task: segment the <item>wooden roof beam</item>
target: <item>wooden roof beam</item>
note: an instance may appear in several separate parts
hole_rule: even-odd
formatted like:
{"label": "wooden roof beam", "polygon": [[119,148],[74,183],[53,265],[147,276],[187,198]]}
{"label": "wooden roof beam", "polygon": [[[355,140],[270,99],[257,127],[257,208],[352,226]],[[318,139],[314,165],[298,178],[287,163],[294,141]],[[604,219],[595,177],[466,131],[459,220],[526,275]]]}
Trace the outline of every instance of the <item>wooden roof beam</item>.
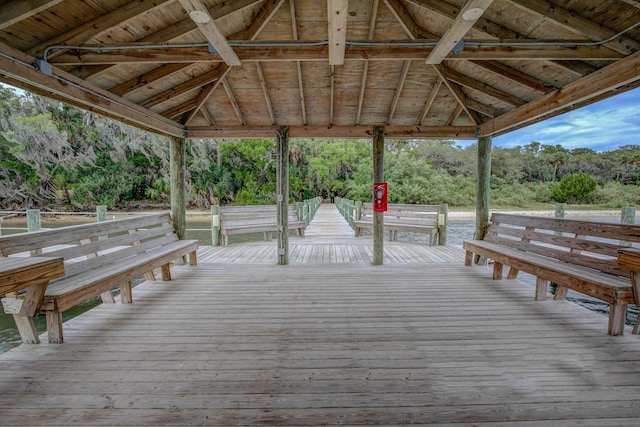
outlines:
{"label": "wooden roof beam", "polygon": [[333,126],[334,122],[334,114],[335,98],[334,100],[335,94],[335,65],[330,65],[330,89],[329,104],[330,102],[329,109],[329,126]]}
{"label": "wooden roof beam", "polygon": [[246,126],[246,121],[241,111],[240,107],[225,76],[221,80],[223,87],[240,123],[242,126]]}
{"label": "wooden roof beam", "polygon": [[223,59],[228,66],[237,66],[241,65],[240,60],[224,35],[218,27],[206,6],[201,0],[179,0],[180,4],[184,7],[191,18],[196,24],[200,31],[217,52]]}
{"label": "wooden roof beam", "polygon": [[400,77],[398,81],[395,93],[390,108],[388,119],[386,124],[391,125],[402,91],[404,87],[411,64],[411,61],[405,61],[401,73]]}
{"label": "wooden roof beam", "polygon": [[13,0],[1,5],[0,6],[0,30],[4,29],[20,21],[24,20],[60,3],[64,0],[32,0],[28,1],[20,0]]}
{"label": "wooden roof beam", "polygon": [[420,117],[416,123],[417,127],[418,126],[422,125],[428,113],[432,106],[443,83],[441,78],[438,77],[436,82],[426,101],[423,109],[421,113]]}
{"label": "wooden roof beam", "polygon": [[461,12],[454,20],[450,28],[442,37],[436,46],[427,57],[425,61],[426,64],[439,64],[450,54],[491,4],[495,0],[468,0]]}
{"label": "wooden roof beam", "polygon": [[116,86],[110,89],[110,92],[118,96],[122,96],[160,80],[176,72],[189,66],[189,64],[179,63],[168,63],[152,70],[137,77],[135,77]]}
{"label": "wooden roof beam", "polygon": [[[384,0],[385,4],[401,26],[411,39],[432,39],[436,40],[440,38],[437,35],[426,30],[419,26],[408,12],[403,4],[398,0]],[[372,34],[368,39],[373,39]]]}
{"label": "wooden roof beam", "polygon": [[185,128],[181,125],[164,117],[108,92],[59,69],[53,68],[53,75],[48,75],[38,71],[31,65],[36,59],[0,42],[0,49],[5,55],[0,56],[0,80],[6,81],[17,87],[76,106],[137,127],[161,134],[180,137],[184,136]]}
{"label": "wooden roof beam", "polygon": [[[64,65],[98,65],[128,63],[174,63],[219,62],[224,61],[219,55],[211,53],[204,47],[188,49],[180,48],[147,48],[143,50],[136,50],[135,44],[123,50],[103,52],[84,50],[72,50],[51,60],[51,64]],[[496,60],[500,61],[519,60],[595,60],[612,61],[622,59],[622,55],[607,49],[587,46],[567,47],[558,47],[518,46],[518,41],[505,41],[508,46],[500,47],[490,46],[466,47],[462,52],[446,59],[450,61],[467,60]],[[237,56],[243,61],[327,61],[328,50],[327,46],[296,46],[295,42],[285,47],[273,47],[256,45],[234,47]],[[422,60],[429,48],[417,46],[358,46],[352,45],[345,51],[345,60]]]}
{"label": "wooden roof beam", "polygon": [[[157,8],[161,6],[165,3],[173,0],[140,0],[135,2],[128,2],[117,8],[107,13],[97,17],[83,24],[53,38],[45,41],[34,47],[27,50],[28,54],[35,56],[43,52],[47,47],[57,45],[79,45],[87,42],[121,24],[141,14]],[[61,54],[65,51],[61,49],[51,52],[51,57]]]}
{"label": "wooden roof beam", "polygon": [[222,67],[220,78],[206,85],[202,86],[200,91],[195,99],[196,103],[194,109],[187,111],[183,118],[183,124],[188,124],[195,116],[199,110],[202,110],[205,115],[209,115],[209,113],[204,106],[207,101],[222,81],[226,79],[227,74],[231,71],[232,67],[227,66],[226,64],[222,64],[221,69]]}
{"label": "wooden roof beam", "polygon": [[475,60],[471,62],[495,74],[535,91],[543,94],[555,89],[555,87],[548,85],[534,77],[500,62],[490,61]]}
{"label": "wooden roof beam", "polygon": [[221,65],[190,80],[152,96],[140,102],[140,105],[146,108],[150,108],[168,101],[172,98],[193,90],[199,87],[207,85],[220,79],[227,73],[229,67],[225,64],[219,64]]}
{"label": "wooden roof beam", "polygon": [[485,123],[480,126],[480,135],[484,136],[503,133],[511,129],[521,127],[535,122],[542,117],[551,117],[567,110],[574,106],[583,104],[591,100],[605,98],[607,94],[611,94],[619,88],[640,82],[640,75],[637,71],[640,67],[640,52],[637,52],[561,88],[540,97],[526,104]]}
{"label": "wooden roof beam", "polygon": [[[184,123],[188,123],[197,113],[203,106],[221,82],[226,81],[226,76],[232,67],[227,67],[218,81],[205,84],[195,100],[177,106],[162,114],[173,114],[176,112],[181,112],[169,117],[174,117],[177,115],[182,114],[186,111],[185,119]],[[283,3],[285,0],[272,0],[265,3],[247,29],[229,36],[229,39],[242,39],[247,36],[249,40],[254,40],[259,34],[267,23]],[[230,100],[234,103],[235,101],[234,109],[237,105],[236,99],[231,91]],[[228,84],[223,86],[228,96],[231,90]],[[236,110],[236,114],[240,114],[239,118],[244,123],[239,107]]]}
{"label": "wooden roof beam", "polygon": [[270,96],[269,91],[264,75],[261,64],[260,62],[257,62],[256,65],[258,75],[266,105],[271,120],[271,124],[276,124],[275,117],[273,109],[273,105]]}
{"label": "wooden roof beam", "polygon": [[[481,30],[486,34],[499,40],[533,40],[526,36],[485,18],[481,17],[476,23],[475,28]],[[453,20],[459,15],[459,9],[442,0],[407,0],[410,2],[421,7],[435,12],[443,16]],[[560,62],[569,63],[573,66],[569,71],[581,77],[587,74],[586,72],[577,72],[580,70],[591,66],[585,62],[578,61],[585,58],[574,58],[570,61],[563,61],[546,58],[549,62],[567,69],[567,66],[563,66]],[[455,58],[449,57],[450,60]]]}
{"label": "wooden roof beam", "polygon": [[440,65],[433,65],[433,67],[436,72],[450,91],[454,97],[467,114],[475,124],[480,124],[481,120],[475,111],[471,110],[467,105],[467,101],[466,96],[458,86],[454,83],[448,80],[446,70]]}
{"label": "wooden roof beam", "polygon": [[[355,124],[358,125],[360,124],[365,92],[366,90],[366,85],[368,74],[368,68],[369,62],[365,61],[363,64],[362,74],[361,74],[359,94],[358,101],[358,105],[356,115]],[[371,13],[369,25],[368,30],[368,39],[371,40],[373,39],[377,17],[379,5],[379,0],[373,0]]]}
{"label": "wooden roof beam", "polygon": [[501,102],[517,107],[525,104],[525,101],[515,96],[498,89],[488,84],[467,76],[455,70],[442,66],[442,69],[445,70],[447,79],[469,89],[478,91]]}
{"label": "wooden roof beam", "polygon": [[232,40],[255,40],[267,24],[283,4],[284,4],[285,0],[266,0],[263,6],[257,14],[255,18],[246,30],[236,33],[228,38]]}
{"label": "wooden roof beam", "polygon": [[[434,139],[438,138],[457,139],[476,139],[475,132],[476,126],[417,126],[385,126],[385,134],[386,138],[409,139]],[[368,125],[351,125],[345,126],[335,125],[331,127],[323,126],[289,126],[289,137],[294,138],[372,138],[372,127]],[[274,137],[277,126],[253,126],[245,128],[237,127],[222,127],[214,128],[198,126],[188,127],[187,138],[256,138],[261,137],[270,138]]]}
{"label": "wooden roof beam", "polygon": [[328,26],[329,56],[329,65],[343,65],[346,45],[347,20],[348,12],[348,0],[327,0]]}
{"label": "wooden roof beam", "polygon": [[[139,43],[163,43],[170,42],[178,38],[197,30],[197,27],[194,21],[188,17],[180,21],[153,33],[137,41]],[[209,12],[215,21],[227,15],[240,11],[264,0],[232,0],[218,4],[209,8]],[[76,70],[72,73],[86,79],[92,76],[109,70],[112,66],[98,66],[94,67],[84,67],[84,70]]]}
{"label": "wooden roof beam", "polygon": [[[538,0],[510,0],[510,2],[529,12],[532,12],[539,16],[560,26],[565,29],[576,33],[588,38],[593,41],[599,41],[608,39],[617,33],[617,31],[607,28],[591,20],[572,11],[555,4],[551,7],[548,1]],[[628,55],[640,50],[640,42],[623,35],[610,42],[603,45],[608,48],[624,55]]]}
{"label": "wooden roof beam", "polygon": [[458,104],[447,120],[445,124],[445,126],[450,126],[454,123],[463,111],[463,108],[461,104]]}
{"label": "wooden roof beam", "polygon": [[[298,79],[299,95],[299,99],[301,106],[301,110],[302,122],[305,126],[307,124],[306,103],[304,91],[304,84],[302,70],[301,61],[296,61],[297,75]],[[291,21],[292,21],[292,30],[293,40],[298,40],[299,38],[298,33],[296,11],[295,10],[295,0],[289,0]]]}

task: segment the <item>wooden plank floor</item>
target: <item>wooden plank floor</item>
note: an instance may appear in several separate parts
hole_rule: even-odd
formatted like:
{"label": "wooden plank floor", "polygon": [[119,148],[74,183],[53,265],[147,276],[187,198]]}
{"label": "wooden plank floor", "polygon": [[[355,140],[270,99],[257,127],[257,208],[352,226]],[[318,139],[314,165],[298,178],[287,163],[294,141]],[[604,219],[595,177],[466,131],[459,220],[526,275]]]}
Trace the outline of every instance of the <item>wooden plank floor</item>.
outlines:
{"label": "wooden plank floor", "polygon": [[344,425],[535,426],[640,426],[640,337],[629,334],[613,337],[606,335],[607,318],[566,301],[533,301],[533,289],[519,281],[491,280],[490,268],[462,266],[462,262],[434,262],[390,263],[374,267],[367,262],[294,264],[203,262],[197,267],[175,266],[172,282],[145,282],[134,288],[134,305],[104,304],[65,323],[65,344],[23,345],[0,355],[0,425],[72,426],[257,425],[295,426]]}

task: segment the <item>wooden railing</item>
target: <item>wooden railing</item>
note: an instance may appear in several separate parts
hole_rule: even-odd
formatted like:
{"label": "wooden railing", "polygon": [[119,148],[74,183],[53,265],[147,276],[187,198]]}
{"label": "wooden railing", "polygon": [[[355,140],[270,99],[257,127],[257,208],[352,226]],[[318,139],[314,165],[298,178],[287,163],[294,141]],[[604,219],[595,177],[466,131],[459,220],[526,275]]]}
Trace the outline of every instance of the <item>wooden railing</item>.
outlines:
{"label": "wooden railing", "polygon": [[[129,212],[107,212],[106,206],[97,206],[95,212],[42,212],[38,210],[14,211],[0,211],[0,235],[2,235],[2,230],[9,230],[15,232],[32,232],[42,229],[41,222],[42,215],[61,216],[76,216],[95,217],[97,222],[106,221],[108,217],[114,220],[116,216],[124,216],[143,215],[143,213]],[[297,203],[298,218],[303,221],[308,225],[315,215],[322,202],[320,196]],[[214,228],[217,226],[216,222],[220,220],[217,214],[219,206],[212,206],[210,212],[187,212],[187,216],[211,216],[211,223],[210,228],[187,228],[187,231],[212,231],[212,245],[219,244],[216,241],[218,234],[213,232]],[[16,217],[17,216],[26,216],[27,227],[11,227],[3,226],[3,219]]]}
{"label": "wooden railing", "polygon": [[[355,221],[360,221],[362,217],[363,207],[363,202],[336,197],[335,202],[339,212],[347,221],[352,228],[356,228],[354,224]],[[439,245],[446,245],[447,237],[448,208],[446,204],[438,205],[438,224],[437,228],[438,242]],[[397,206],[404,206],[409,207],[412,205],[394,205]]]}

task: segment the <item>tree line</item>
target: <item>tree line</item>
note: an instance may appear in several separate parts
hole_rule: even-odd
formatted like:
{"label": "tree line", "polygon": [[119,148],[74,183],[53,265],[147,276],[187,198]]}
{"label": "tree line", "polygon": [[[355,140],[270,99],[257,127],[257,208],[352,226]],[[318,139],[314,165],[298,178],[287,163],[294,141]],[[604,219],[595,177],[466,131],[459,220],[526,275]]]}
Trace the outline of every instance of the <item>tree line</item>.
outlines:
{"label": "tree line", "polygon": [[[8,87],[0,87],[0,209],[27,209],[86,210],[102,204],[114,209],[169,206],[169,141],[165,138],[35,95],[18,93]],[[640,145],[626,145],[612,151],[598,152],[585,148],[568,150],[559,145],[553,146],[532,142],[526,145],[510,148],[494,147],[492,151],[491,202],[494,207],[536,207],[553,202],[590,203],[612,208],[637,204],[640,199]],[[191,207],[204,209],[213,204],[275,204],[276,176],[276,141],[271,139],[253,139],[233,140],[209,139],[205,140],[187,140],[187,191]],[[393,203],[447,203],[453,207],[473,207],[475,199],[476,171],[476,145],[462,147],[450,140],[387,140],[385,148],[385,179],[389,184],[389,200]],[[372,160],[370,140],[341,140],[291,139],[289,152],[290,200],[296,201],[317,196],[327,197],[337,196],[366,201],[371,199]]]}

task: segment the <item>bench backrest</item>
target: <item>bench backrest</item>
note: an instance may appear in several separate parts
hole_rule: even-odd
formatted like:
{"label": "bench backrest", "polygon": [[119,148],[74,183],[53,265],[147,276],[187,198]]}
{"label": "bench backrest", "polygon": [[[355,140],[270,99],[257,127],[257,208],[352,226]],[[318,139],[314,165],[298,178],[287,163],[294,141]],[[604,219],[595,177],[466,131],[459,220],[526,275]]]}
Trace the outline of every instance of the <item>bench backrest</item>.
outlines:
{"label": "bench backrest", "polygon": [[491,222],[484,240],[501,244],[520,250],[550,257],[570,263],[621,276],[629,277],[629,272],[619,267],[617,260],[617,250],[629,246],[620,242],[640,243],[640,225],[636,225],[543,217],[497,213],[491,215]]}
{"label": "bench backrest", "polygon": [[37,253],[33,256],[63,257],[65,261],[65,277],[100,265],[125,259],[167,243],[178,240],[169,213],[138,216],[129,218],[43,230],[35,232],[0,236],[0,257],[24,253]]}
{"label": "bench backrest", "polygon": [[[221,228],[242,225],[251,225],[270,224],[277,225],[277,205],[251,205],[249,206],[221,206],[219,210]],[[293,204],[288,204],[288,222],[298,222],[297,207]]]}
{"label": "bench backrest", "polygon": [[[440,211],[440,207],[436,205],[406,204],[389,204],[387,210],[384,214],[384,219],[395,223],[420,224],[434,226],[438,226],[438,218]],[[373,203],[363,203],[361,215],[361,219],[368,219],[373,217]]]}

